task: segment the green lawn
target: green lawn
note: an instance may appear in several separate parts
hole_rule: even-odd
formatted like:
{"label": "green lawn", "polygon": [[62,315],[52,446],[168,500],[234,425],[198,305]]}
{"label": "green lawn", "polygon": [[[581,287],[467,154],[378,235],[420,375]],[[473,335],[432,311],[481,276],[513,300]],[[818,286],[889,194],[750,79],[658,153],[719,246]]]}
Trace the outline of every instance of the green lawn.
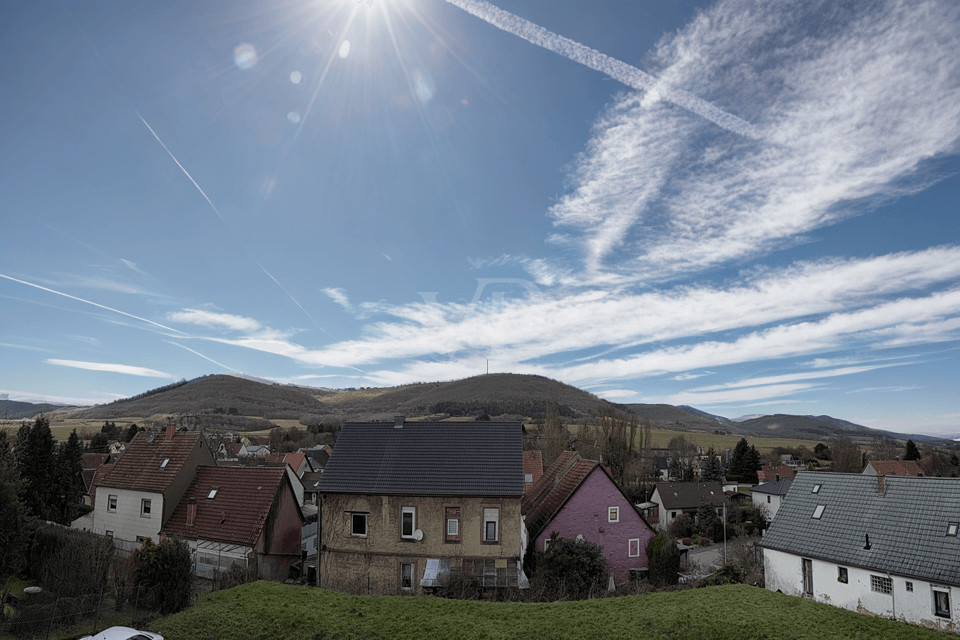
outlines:
{"label": "green lawn", "polygon": [[265,582],[260,582],[202,596],[196,605],[179,614],[155,621],[148,628],[176,640],[213,640],[224,638],[311,640],[428,638],[435,639],[459,638],[514,639],[636,638],[644,640],[675,638],[729,639],[734,640],[768,638],[787,639],[860,638],[874,640],[885,638],[910,639],[956,638],[952,635],[856,613],[754,587],[738,585],[573,602],[535,604],[458,601],[429,597],[393,597],[349,596],[329,591]]}

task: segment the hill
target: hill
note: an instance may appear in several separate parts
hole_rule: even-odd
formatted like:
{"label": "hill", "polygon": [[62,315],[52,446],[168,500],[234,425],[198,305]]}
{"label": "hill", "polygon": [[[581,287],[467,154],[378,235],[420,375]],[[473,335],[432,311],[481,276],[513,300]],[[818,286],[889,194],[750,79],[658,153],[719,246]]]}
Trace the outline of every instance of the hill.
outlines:
{"label": "hill", "polygon": [[313,640],[320,638],[415,639],[486,639],[545,638],[553,639],[614,638],[653,640],[671,638],[752,639],[786,637],[797,639],[858,639],[897,638],[902,640],[948,638],[957,636],[853,612],[744,585],[733,585],[590,600],[548,603],[488,602],[453,600],[431,597],[394,597],[352,596],[314,588],[259,582],[203,595],[195,605],[180,613],[152,622],[148,629],[179,640],[222,638]]}
{"label": "hill", "polygon": [[41,413],[51,413],[57,411],[64,411],[74,408],[68,405],[46,404],[37,404],[25,402],[6,400],[0,400],[0,419],[10,420],[31,419]]}

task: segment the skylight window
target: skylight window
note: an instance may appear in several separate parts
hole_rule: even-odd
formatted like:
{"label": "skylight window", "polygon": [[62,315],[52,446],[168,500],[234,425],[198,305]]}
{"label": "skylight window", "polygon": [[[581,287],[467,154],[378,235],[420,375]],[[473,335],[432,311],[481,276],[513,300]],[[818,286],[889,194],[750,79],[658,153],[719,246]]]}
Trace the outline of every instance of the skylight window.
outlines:
{"label": "skylight window", "polygon": [[170,460],[169,458],[164,458],[160,465],[160,469],[165,469],[165,468],[168,464]]}
{"label": "skylight window", "polygon": [[819,493],[820,490],[822,486],[821,484],[815,484],[812,489],[812,493],[816,494]]}
{"label": "skylight window", "polygon": [[946,535],[948,536],[957,537],[958,533],[958,527],[960,527],[960,523],[952,522],[948,524],[948,526]]}
{"label": "skylight window", "polygon": [[212,487],[207,496],[207,499],[213,499],[217,495],[219,488],[217,487]]}
{"label": "skylight window", "polygon": [[812,518],[815,519],[819,519],[821,518],[825,508],[825,505],[817,505],[813,514]]}

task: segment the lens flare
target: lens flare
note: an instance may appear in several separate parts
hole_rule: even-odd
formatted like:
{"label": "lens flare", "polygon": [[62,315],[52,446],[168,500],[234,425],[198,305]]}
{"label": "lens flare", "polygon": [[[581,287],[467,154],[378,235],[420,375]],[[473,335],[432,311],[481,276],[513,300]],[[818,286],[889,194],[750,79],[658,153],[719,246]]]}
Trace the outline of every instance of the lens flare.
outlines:
{"label": "lens flare", "polygon": [[291,72],[289,78],[291,83],[295,84],[299,84],[302,80],[302,73],[296,70]]}
{"label": "lens flare", "polygon": [[251,68],[257,64],[258,58],[255,47],[251,44],[247,43],[241,43],[234,48],[233,57],[235,65],[242,70],[246,70]]}
{"label": "lens flare", "polygon": [[349,56],[351,48],[351,44],[349,40],[344,40],[341,44],[339,48],[338,54],[341,59],[345,59]]}
{"label": "lens flare", "polygon": [[301,117],[299,113],[295,111],[290,111],[287,115],[288,121],[293,124],[299,124],[301,120]]}

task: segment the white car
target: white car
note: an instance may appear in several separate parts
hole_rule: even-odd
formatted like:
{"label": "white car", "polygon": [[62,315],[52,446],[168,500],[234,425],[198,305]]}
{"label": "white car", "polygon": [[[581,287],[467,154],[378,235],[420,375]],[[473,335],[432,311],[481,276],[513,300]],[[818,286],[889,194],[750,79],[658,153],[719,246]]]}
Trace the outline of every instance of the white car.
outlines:
{"label": "white car", "polygon": [[145,631],[141,631],[127,627],[116,626],[107,629],[93,636],[85,636],[80,640],[163,640],[162,636],[158,634]]}

